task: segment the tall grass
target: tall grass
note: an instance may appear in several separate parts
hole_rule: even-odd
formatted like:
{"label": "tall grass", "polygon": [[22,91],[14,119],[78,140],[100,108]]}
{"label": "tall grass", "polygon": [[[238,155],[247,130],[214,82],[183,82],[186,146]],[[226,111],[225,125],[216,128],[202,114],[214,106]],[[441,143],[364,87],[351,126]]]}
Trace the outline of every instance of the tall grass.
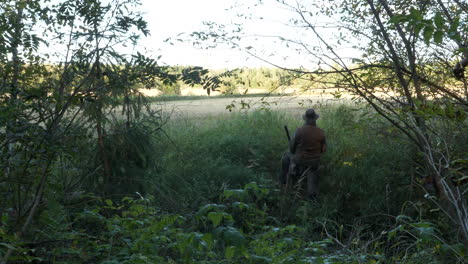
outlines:
{"label": "tall grass", "polygon": [[286,116],[276,113],[263,111],[246,114],[235,113],[218,117],[211,117],[173,120],[166,128],[166,133],[172,140],[160,138],[158,148],[164,153],[159,161],[163,170],[161,174],[155,175],[155,179],[159,186],[154,189],[165,197],[176,197],[175,203],[170,206],[190,205],[198,206],[200,202],[209,200],[217,196],[222,189],[240,187],[253,180],[258,181],[271,180],[276,172],[282,152],[288,146],[282,129]]}
{"label": "tall grass", "polygon": [[[283,126],[288,125],[292,132],[302,124],[301,115],[272,111],[256,111],[248,113],[232,113],[227,115],[198,118],[174,119],[166,126],[165,131],[171,140],[160,137],[156,144],[161,154],[157,161],[162,170],[152,176],[153,184],[147,187],[147,192],[157,195],[162,206],[167,208],[192,209],[203,203],[215,201],[221,191],[227,188],[239,188],[248,182],[255,181],[278,187],[278,174],[280,170],[280,158],[287,149],[287,141]],[[378,213],[397,214],[402,204],[409,198],[410,170],[412,162],[412,150],[398,134],[370,112],[350,106],[329,105],[318,109],[321,115],[317,125],[323,128],[327,136],[328,150],[323,158],[320,183],[321,204],[305,216],[301,211],[303,202],[290,196],[281,199],[288,201],[276,209],[283,210],[285,219],[297,219],[298,214],[305,222],[317,217],[347,218],[352,219]],[[275,195],[281,195],[278,191]]]}
{"label": "tall grass", "polygon": [[[322,160],[319,201],[315,203],[298,198],[295,194],[281,191],[278,182],[281,156],[287,148],[287,140],[283,128],[286,123],[292,130],[302,125],[301,112],[284,113],[266,110],[198,117],[172,119],[161,133],[154,133],[153,127],[137,123],[127,128],[125,123],[116,122],[109,132],[106,143],[113,170],[113,186],[103,186],[106,192],[119,195],[102,197],[86,196],[70,197],[64,201],[49,195],[49,199],[36,224],[35,232],[31,233],[40,243],[30,251],[29,244],[15,244],[25,256],[36,255],[43,259],[71,263],[220,263],[273,263],[426,263],[435,257],[451,263],[462,263],[463,246],[442,240],[441,236],[448,237],[447,232],[423,217],[399,216],[399,211],[410,197],[410,185],[414,151],[403,137],[371,111],[360,106],[346,105],[326,105],[316,107],[321,116],[317,125],[324,129],[327,136],[328,150]],[[99,178],[82,188],[93,191],[99,187]],[[75,158],[85,161],[88,150]],[[55,177],[64,177],[69,170],[64,169]],[[17,243],[13,235],[5,242],[12,244]],[[69,172],[71,179],[80,172]],[[74,165],[63,162],[63,166]]]}

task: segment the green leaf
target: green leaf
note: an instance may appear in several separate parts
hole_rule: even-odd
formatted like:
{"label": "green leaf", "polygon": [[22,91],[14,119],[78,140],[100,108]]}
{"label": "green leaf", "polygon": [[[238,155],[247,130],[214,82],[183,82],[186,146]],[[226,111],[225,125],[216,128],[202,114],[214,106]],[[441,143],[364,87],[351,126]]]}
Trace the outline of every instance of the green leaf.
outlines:
{"label": "green leaf", "polygon": [[205,216],[208,212],[213,211],[222,211],[226,209],[226,206],[222,205],[214,204],[209,204],[202,206],[197,213],[197,216]]}
{"label": "green leaf", "polygon": [[424,41],[427,45],[428,45],[432,37],[434,31],[434,27],[431,25],[426,25],[424,29],[423,35]]}
{"label": "green leaf", "polygon": [[414,8],[411,8],[410,11],[410,15],[407,16],[412,20],[417,21],[422,21],[423,19],[423,17],[420,11]]}
{"label": "green leaf", "polygon": [[244,186],[244,190],[252,189],[254,190],[258,190],[259,188],[256,182],[252,182],[250,183],[249,183]]}
{"label": "green leaf", "polygon": [[213,223],[213,224],[215,227],[219,225],[221,222],[223,218],[223,213],[214,212],[210,212],[209,214],[208,212],[208,217]]}
{"label": "green leaf", "polygon": [[450,25],[449,32],[456,32],[460,24],[460,17],[455,17],[453,21]]}
{"label": "green leaf", "polygon": [[438,44],[442,43],[443,37],[444,32],[439,30],[437,30],[434,34],[434,42]]}
{"label": "green leaf", "polygon": [[294,243],[294,238],[288,237],[281,239],[288,245],[293,245]]}
{"label": "green leaf", "polygon": [[438,29],[443,29],[444,25],[444,20],[440,12],[437,12],[435,16],[434,17],[434,23]]}
{"label": "green leaf", "polygon": [[0,223],[2,223],[6,224],[8,220],[9,219],[8,214],[4,213],[0,218]]}
{"label": "green leaf", "polygon": [[235,208],[244,209],[248,209],[249,207],[249,205],[245,203],[241,202],[235,202],[231,205]]}
{"label": "green leaf", "polygon": [[392,239],[392,238],[396,237],[396,234],[400,231],[404,230],[404,226],[403,225],[399,225],[399,226],[388,232],[388,240]]}
{"label": "green leaf", "polygon": [[235,198],[240,199],[245,197],[247,193],[242,189],[235,189],[231,190],[225,190],[224,192],[224,196],[227,198]]}
{"label": "green leaf", "polygon": [[409,18],[405,15],[401,14],[398,14],[393,16],[389,19],[389,23],[396,24],[407,21],[408,19]]}
{"label": "green leaf", "polygon": [[229,246],[231,247],[226,248],[225,255],[227,259],[232,259],[234,257],[236,249],[234,246]]}
{"label": "green leaf", "polygon": [[245,244],[246,240],[245,238],[240,231],[233,227],[227,227],[225,231],[223,233],[223,239],[228,245],[239,246]]}
{"label": "green leaf", "polygon": [[248,259],[250,256],[248,251],[246,247],[244,246],[243,246],[239,248],[240,254],[244,256],[244,257]]}
{"label": "green leaf", "polygon": [[455,17],[455,18],[451,24],[450,25],[448,32],[448,36],[452,39],[457,41],[461,41],[461,37],[459,33],[458,34],[458,29],[460,25],[460,19],[459,17]]}
{"label": "green leaf", "polygon": [[108,199],[106,199],[105,202],[108,206],[112,206],[113,204],[112,200]]}
{"label": "green leaf", "polygon": [[214,242],[212,234],[208,233],[206,234],[204,234],[201,238],[208,246],[208,248],[211,248],[212,247]]}
{"label": "green leaf", "polygon": [[425,237],[429,237],[435,234],[436,232],[436,230],[434,226],[429,222],[417,222],[419,223],[414,223],[410,225],[417,230],[420,236]]}
{"label": "green leaf", "polygon": [[419,22],[415,24],[414,30],[414,34],[417,36],[418,36],[421,30],[425,25],[424,23],[420,22]]}

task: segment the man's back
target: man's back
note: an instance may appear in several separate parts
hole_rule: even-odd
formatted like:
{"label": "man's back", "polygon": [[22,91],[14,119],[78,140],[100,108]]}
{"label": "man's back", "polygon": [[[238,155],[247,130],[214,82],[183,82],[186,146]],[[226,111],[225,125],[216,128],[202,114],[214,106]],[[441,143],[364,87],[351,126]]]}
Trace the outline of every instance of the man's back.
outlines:
{"label": "man's back", "polygon": [[292,151],[295,155],[295,159],[299,161],[307,161],[317,159],[319,159],[321,155],[324,151],[325,139],[325,135],[323,130],[311,124],[307,124],[297,129],[292,143]]}
{"label": "man's back", "polygon": [[290,152],[283,155],[282,162],[282,172],[280,178],[281,183],[291,186],[301,182],[300,178],[306,177],[307,181],[307,197],[313,200],[317,199],[318,193],[319,174],[320,162],[320,157],[326,150],[326,143],[324,131],[316,126],[316,121],[319,117],[319,116],[314,109],[308,109],[303,116],[305,123],[302,127],[298,128],[292,139],[290,141]]}

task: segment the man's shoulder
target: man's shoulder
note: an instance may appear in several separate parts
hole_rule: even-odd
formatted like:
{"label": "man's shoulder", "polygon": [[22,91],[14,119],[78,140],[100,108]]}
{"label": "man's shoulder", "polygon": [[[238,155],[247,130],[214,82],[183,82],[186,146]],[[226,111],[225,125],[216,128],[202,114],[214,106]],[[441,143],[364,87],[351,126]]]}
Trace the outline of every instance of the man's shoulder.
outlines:
{"label": "man's shoulder", "polygon": [[324,134],[325,133],[323,129],[319,127],[316,127],[318,131],[319,131]]}
{"label": "man's shoulder", "polygon": [[302,130],[307,133],[312,133],[316,135],[323,136],[325,136],[325,134],[324,130],[317,126],[305,125],[302,127],[301,128]]}
{"label": "man's shoulder", "polygon": [[324,137],[325,137],[325,133],[324,130],[318,127],[317,126],[318,130],[319,132],[320,130],[320,134]]}
{"label": "man's shoulder", "polygon": [[320,131],[324,132],[322,131],[324,130],[319,127],[318,126],[305,124],[306,125],[302,125],[304,126],[298,128],[298,129],[307,130],[313,130]]}

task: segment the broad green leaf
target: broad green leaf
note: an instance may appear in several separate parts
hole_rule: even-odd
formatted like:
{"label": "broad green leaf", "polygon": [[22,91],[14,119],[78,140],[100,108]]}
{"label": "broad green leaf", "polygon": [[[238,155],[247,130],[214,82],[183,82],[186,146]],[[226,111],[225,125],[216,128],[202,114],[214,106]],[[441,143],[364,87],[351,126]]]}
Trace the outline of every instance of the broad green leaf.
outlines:
{"label": "broad green leaf", "polygon": [[112,206],[113,204],[112,200],[108,199],[106,199],[105,202],[108,206]]}
{"label": "broad green leaf", "polygon": [[294,244],[294,240],[295,242],[294,238],[288,237],[282,239],[286,244],[290,245]]}
{"label": "broad green leaf", "polygon": [[256,182],[252,182],[250,183],[249,183],[244,186],[244,190],[252,189],[257,190],[259,189],[258,184]]}
{"label": "broad green leaf", "polygon": [[404,22],[408,20],[408,17],[406,15],[400,14],[398,14],[393,16],[389,19],[389,23],[397,24],[403,22]]}
{"label": "broad green leaf", "polygon": [[449,32],[456,32],[460,24],[460,17],[455,17],[453,21],[450,25]]}
{"label": "broad green leaf", "polygon": [[126,202],[133,203],[134,201],[134,199],[127,196],[126,195],[123,199],[122,197],[122,202]]}
{"label": "broad green leaf", "polygon": [[411,20],[418,21],[422,21],[423,19],[423,17],[420,11],[414,8],[411,8],[410,10],[410,14],[408,16]]}
{"label": "broad green leaf", "polygon": [[434,226],[431,223],[427,222],[419,222],[417,223],[412,223],[411,226],[415,228],[419,233],[419,235],[424,236],[429,236],[434,235],[436,230]]}
{"label": "broad green leaf", "polygon": [[224,216],[223,217],[223,213],[214,212],[210,212],[209,214],[208,212],[208,218],[212,221],[214,226],[216,227],[217,226],[220,224]]}
{"label": "broad green leaf", "polygon": [[309,252],[309,251],[315,255],[319,255],[318,256],[326,254],[326,251],[320,248],[306,248],[305,251],[308,252]]}
{"label": "broad green leaf", "polygon": [[443,29],[444,25],[444,20],[440,12],[437,12],[434,18],[434,23],[438,29]]}
{"label": "broad green leaf", "polygon": [[234,246],[229,246],[231,247],[226,248],[225,255],[227,259],[232,259],[234,257],[236,249]]}
{"label": "broad green leaf", "polygon": [[[461,41],[462,39],[460,34],[459,33],[460,19],[459,17],[455,17],[453,21],[450,25],[448,32],[448,36],[452,39],[456,40],[457,41]],[[463,31],[463,29],[460,29],[460,31]]]}
{"label": "broad green leaf", "polygon": [[215,229],[214,229],[212,233],[215,238],[218,239],[223,239],[223,234],[227,229],[229,227],[222,226],[220,226]]}
{"label": "broad green leaf", "polygon": [[227,227],[225,231],[223,233],[223,239],[228,245],[239,246],[245,244],[246,240],[245,238],[240,231],[233,227]]}
{"label": "broad green leaf", "polygon": [[284,230],[288,232],[293,232],[299,229],[298,228],[296,225],[289,225],[285,227]]}
{"label": "broad green leaf", "polygon": [[414,34],[417,36],[419,36],[419,34],[424,26],[425,26],[425,24],[421,22],[419,22],[415,24],[414,30]]}
{"label": "broad green leaf", "polygon": [[225,190],[224,192],[224,196],[227,198],[235,198],[240,199],[245,197],[247,193],[242,189],[234,189],[230,190]]}
{"label": "broad green leaf", "polygon": [[235,202],[231,205],[235,208],[243,209],[247,208],[248,210],[249,206],[249,205],[245,203],[241,202]]}
{"label": "broad green leaf", "polygon": [[226,206],[222,205],[214,204],[208,204],[203,206],[202,206],[197,213],[198,216],[203,216],[207,214],[208,212],[213,211],[222,211],[226,209]]}
{"label": "broad green leaf", "polygon": [[207,243],[209,249],[210,248],[213,246],[213,238],[212,234],[208,233],[204,234],[201,238],[203,241]]}
{"label": "broad green leaf", "polygon": [[423,36],[424,40],[424,42],[428,45],[432,37],[434,31],[434,27],[431,25],[426,25],[424,28]]}
{"label": "broad green leaf", "polygon": [[250,256],[247,248],[244,244],[244,246],[241,246],[239,249],[241,255],[248,259]]}
{"label": "broad green leaf", "polygon": [[434,33],[434,42],[438,44],[442,43],[443,37],[443,33],[445,32],[438,30]]}

